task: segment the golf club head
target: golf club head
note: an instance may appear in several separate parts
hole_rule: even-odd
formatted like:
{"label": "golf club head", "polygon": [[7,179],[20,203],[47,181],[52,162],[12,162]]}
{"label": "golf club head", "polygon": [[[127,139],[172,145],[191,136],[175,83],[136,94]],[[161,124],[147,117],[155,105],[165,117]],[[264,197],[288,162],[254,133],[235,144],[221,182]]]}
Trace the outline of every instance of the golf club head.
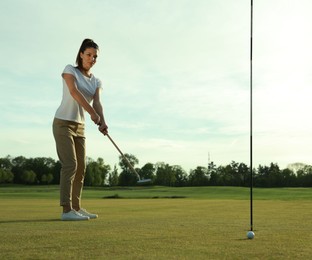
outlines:
{"label": "golf club head", "polygon": [[140,179],[136,182],[139,184],[142,184],[151,182],[153,180],[149,179]]}

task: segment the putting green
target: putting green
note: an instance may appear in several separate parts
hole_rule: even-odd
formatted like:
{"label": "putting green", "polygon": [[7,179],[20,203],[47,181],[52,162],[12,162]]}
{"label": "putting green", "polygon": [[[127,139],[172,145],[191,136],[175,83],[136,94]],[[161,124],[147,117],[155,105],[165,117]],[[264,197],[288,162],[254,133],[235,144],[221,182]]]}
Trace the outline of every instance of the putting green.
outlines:
{"label": "putting green", "polygon": [[[310,231],[312,227],[311,215],[312,213],[311,200],[298,198],[278,200],[278,198],[254,201],[254,221],[255,239],[249,240],[245,237],[249,227],[249,201],[242,199],[215,198],[203,199],[193,198],[191,190],[181,191],[178,195],[184,194],[188,198],[172,199],[102,199],[108,193],[99,189],[85,190],[84,197],[84,206],[90,211],[99,214],[99,219],[80,222],[59,222],[61,208],[58,205],[57,188],[53,187],[45,192],[35,187],[22,187],[19,194],[17,188],[4,188],[0,187],[0,205],[1,209],[0,220],[0,253],[1,259],[69,259],[73,258],[86,259],[309,259],[312,252],[311,246],[312,238]],[[232,191],[233,190],[245,197],[245,190],[240,188],[227,188]],[[176,194],[174,189],[165,188],[168,194]],[[150,192],[154,191],[159,188],[150,188]],[[113,190],[117,192],[122,195],[122,190]],[[23,198],[19,195],[29,194]],[[226,188],[220,188],[221,192]]]}

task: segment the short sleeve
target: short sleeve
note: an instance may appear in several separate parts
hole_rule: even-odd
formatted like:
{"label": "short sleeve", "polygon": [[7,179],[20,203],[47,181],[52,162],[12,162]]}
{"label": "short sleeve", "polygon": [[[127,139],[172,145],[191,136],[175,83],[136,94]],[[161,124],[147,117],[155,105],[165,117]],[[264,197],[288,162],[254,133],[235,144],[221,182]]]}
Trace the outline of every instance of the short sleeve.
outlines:
{"label": "short sleeve", "polygon": [[67,65],[64,69],[62,74],[70,74],[76,77],[76,74],[75,67],[71,65]]}
{"label": "short sleeve", "polygon": [[102,89],[102,81],[101,80],[97,78],[96,81],[96,87]]}

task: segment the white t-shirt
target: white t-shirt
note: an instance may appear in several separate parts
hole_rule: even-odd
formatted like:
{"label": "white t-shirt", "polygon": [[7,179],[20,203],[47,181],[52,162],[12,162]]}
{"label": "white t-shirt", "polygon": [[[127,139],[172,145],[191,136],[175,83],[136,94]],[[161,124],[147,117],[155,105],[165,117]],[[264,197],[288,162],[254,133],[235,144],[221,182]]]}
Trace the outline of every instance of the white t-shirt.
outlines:
{"label": "white t-shirt", "polygon": [[[63,77],[63,95],[61,103],[59,107],[56,112],[55,117],[59,119],[77,122],[78,123],[85,123],[84,113],[84,109],[71,95],[68,87]],[[90,78],[87,77],[82,74],[79,69],[71,65],[67,65],[62,73],[74,75],[75,81],[78,89],[90,104],[91,100],[92,101],[97,88],[103,87],[101,81],[92,74]]]}

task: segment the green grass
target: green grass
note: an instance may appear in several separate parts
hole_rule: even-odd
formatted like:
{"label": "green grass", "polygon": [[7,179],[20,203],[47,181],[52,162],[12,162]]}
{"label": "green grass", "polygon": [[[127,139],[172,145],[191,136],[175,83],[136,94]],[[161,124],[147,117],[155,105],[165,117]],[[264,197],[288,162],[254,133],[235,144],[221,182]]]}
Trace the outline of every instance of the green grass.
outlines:
{"label": "green grass", "polygon": [[[241,187],[182,187],[143,186],[139,187],[128,187],[96,188],[84,187],[84,198],[91,199],[95,199],[111,197],[116,197],[128,199],[149,199],[183,197],[190,199],[220,199],[243,200],[248,200],[250,195],[250,189]],[[0,198],[10,198],[14,199],[25,198],[58,198],[59,194],[59,190],[58,186],[24,186],[14,185],[12,186],[0,186]],[[260,188],[253,188],[254,200],[312,200],[312,188],[272,188],[268,189]]]}
{"label": "green grass", "polygon": [[[84,189],[83,207],[99,214],[99,219],[81,222],[63,222],[59,220],[61,209],[58,205],[58,186],[50,186],[30,187],[26,186],[13,186],[9,187],[0,187],[0,259],[163,259],[307,259],[311,258],[312,226],[312,189],[254,189],[254,228],[256,236],[254,240],[247,240],[246,236],[249,226],[249,189],[228,187],[176,188],[158,187],[143,187],[123,189]],[[122,199],[102,199],[104,197],[117,195]],[[168,199],[176,196],[183,196],[187,198]]]}

